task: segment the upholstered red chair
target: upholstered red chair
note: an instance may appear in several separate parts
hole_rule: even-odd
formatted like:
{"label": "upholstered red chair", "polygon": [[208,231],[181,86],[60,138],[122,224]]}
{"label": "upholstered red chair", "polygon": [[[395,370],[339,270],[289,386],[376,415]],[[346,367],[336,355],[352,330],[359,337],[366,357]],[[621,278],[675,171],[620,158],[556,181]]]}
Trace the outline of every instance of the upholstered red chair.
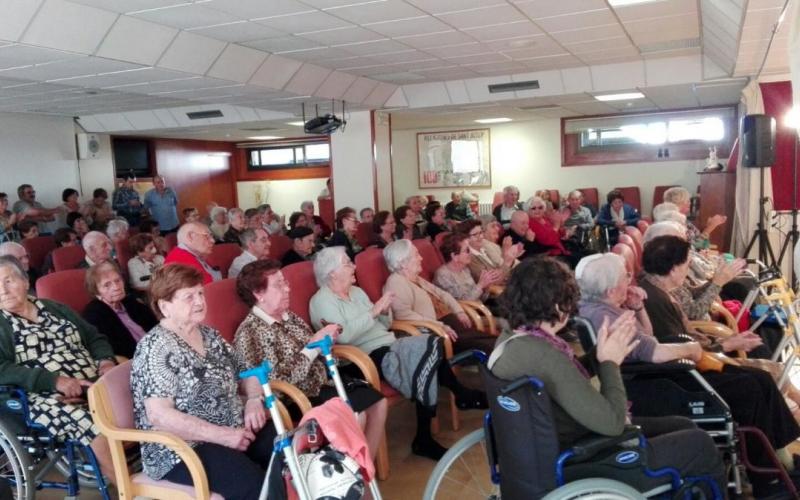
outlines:
{"label": "upholstered red chair", "polygon": [[309,302],[311,298],[318,289],[313,270],[313,261],[307,261],[305,262],[299,262],[282,268],[281,272],[288,283],[291,290],[289,302],[289,308],[311,326],[309,308]]}
{"label": "upholstered red chair", "polygon": [[62,303],[68,306],[80,315],[92,298],[89,295],[84,286],[85,269],[68,269],[70,270],[59,271],[43,276],[36,281],[36,291],[39,298],[47,299]]}
{"label": "upholstered red chair", "polygon": [[48,253],[56,248],[56,244],[53,236],[47,236],[40,236],[28,239],[24,239],[20,242],[28,253],[30,262],[30,268],[40,270]]}
{"label": "upholstered red chair", "polygon": [[358,284],[373,303],[378,301],[382,295],[383,286],[390,275],[383,256],[382,249],[376,248],[368,248],[356,255],[355,259],[356,269],[355,273]]}
{"label": "upholstered red chair", "polygon": [[419,252],[422,258],[422,271],[420,274],[425,280],[432,281],[436,270],[445,263],[439,251],[428,239],[418,239],[412,241],[412,242]]}
{"label": "upholstered red chair", "polygon": [[636,266],[635,263],[635,256],[633,251],[631,247],[623,243],[618,243],[614,245],[611,251],[616,254],[622,256],[625,262],[626,271],[634,275]]}
{"label": "upholstered red chair", "polygon": [[640,261],[643,254],[643,235],[639,229],[635,227],[630,226],[626,226],[625,232],[632,240],[635,246],[635,249],[640,259]]}
{"label": "upholstered red chair", "polygon": [[598,188],[578,188],[578,191],[582,192],[584,201],[583,204],[591,209],[595,213],[599,210],[600,206],[599,199],[599,195]]}
{"label": "upholstered red chair", "polygon": [[168,251],[178,246],[177,236],[177,232],[171,232],[173,233],[169,233],[164,237]]}
{"label": "upholstered red chair", "polygon": [[441,246],[445,237],[450,234],[452,233],[450,232],[445,231],[440,233],[435,236],[434,241],[434,245],[441,255]]}
{"label": "upholstered red chair", "polygon": [[68,247],[64,247],[53,250],[53,264],[55,272],[74,269],[85,259],[85,252],[81,246],[70,246]]}
{"label": "upholstered red chair", "polygon": [[249,312],[249,308],[238,296],[236,290],[236,279],[230,278],[206,284],[204,287],[207,311],[204,323],[216,329],[227,342],[233,343],[236,330]]}
{"label": "upholstered red chair", "polygon": [[123,275],[127,276],[128,269],[127,265],[129,260],[133,257],[130,247],[129,243],[129,239],[125,239],[120,241],[115,244],[116,255],[116,259],[123,274]]}
{"label": "upholstered red chair", "polygon": [[636,244],[631,236],[627,234],[620,234],[617,242],[628,246],[632,250],[634,257],[634,273],[638,273],[641,268],[641,254],[638,249]]}
{"label": "upholstered red chair", "polygon": [[617,187],[613,189],[620,191],[624,198],[624,202],[633,207],[638,211],[641,212],[641,204],[640,191],[638,186],[634,186],[630,187]]}
{"label": "upholstered red chair", "polygon": [[643,235],[644,235],[650,225],[649,221],[641,220],[637,223],[637,227],[642,234]]}
{"label": "upholstered red chair", "polygon": [[550,200],[556,210],[560,209],[561,201],[559,190],[555,189],[548,189],[547,191],[549,192],[550,196]]}
{"label": "upholstered red chair", "polygon": [[239,245],[232,243],[223,243],[214,245],[211,254],[207,259],[208,264],[219,269],[222,274],[223,278],[227,278],[229,268],[234,259],[243,253]]}
{"label": "upholstered red chair", "polygon": [[317,202],[319,215],[325,223],[331,230],[335,230],[335,211],[333,202],[333,198],[318,198]]}
{"label": "upholstered red chair", "polygon": [[360,222],[357,227],[355,239],[362,248],[367,248],[370,244],[373,238],[373,228],[372,223]]}
{"label": "upholstered red chair", "polygon": [[285,235],[278,234],[269,236],[270,243],[269,256],[272,259],[280,261],[283,257],[293,246],[292,239]]}
{"label": "upholstered red chair", "polygon": [[503,203],[504,194],[501,190],[501,192],[495,192],[493,196],[492,206],[492,210],[493,210],[498,206]]}

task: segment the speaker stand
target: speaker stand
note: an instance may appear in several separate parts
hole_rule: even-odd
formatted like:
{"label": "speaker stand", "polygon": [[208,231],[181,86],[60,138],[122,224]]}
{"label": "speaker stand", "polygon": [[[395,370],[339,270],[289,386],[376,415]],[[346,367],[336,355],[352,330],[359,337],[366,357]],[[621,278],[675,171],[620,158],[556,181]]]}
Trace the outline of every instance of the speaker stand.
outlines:
{"label": "speaker stand", "polygon": [[764,190],[764,183],[766,167],[760,167],[760,186],[759,209],[759,216],[756,229],[753,234],[744,252],[744,257],[747,258],[754,245],[758,242],[758,259],[763,263],[769,267],[774,267],[777,263],[768,235],[766,220],[766,212],[765,207],[769,200],[765,195]]}

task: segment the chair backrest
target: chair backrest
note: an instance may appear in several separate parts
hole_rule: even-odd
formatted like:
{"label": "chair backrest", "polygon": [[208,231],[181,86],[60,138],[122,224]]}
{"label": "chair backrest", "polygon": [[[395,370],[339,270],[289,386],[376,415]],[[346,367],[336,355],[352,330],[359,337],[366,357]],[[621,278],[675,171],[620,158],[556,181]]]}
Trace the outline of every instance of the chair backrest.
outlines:
{"label": "chair backrest", "polygon": [[579,188],[578,190],[583,194],[584,202],[583,204],[591,209],[595,214],[599,209],[599,193],[597,188]]}
{"label": "chair backrest", "polygon": [[355,239],[362,248],[367,248],[370,244],[373,238],[373,228],[372,223],[360,222],[357,227]]}
{"label": "chair backrest", "polygon": [[356,267],[355,274],[359,287],[362,288],[372,302],[379,300],[383,292],[383,287],[390,274],[384,259],[382,249],[374,248],[368,248],[356,255],[355,261]]}
{"label": "chair backrest", "polygon": [[127,275],[128,269],[128,262],[133,256],[130,248],[129,239],[125,239],[120,241],[115,244],[116,255],[116,259],[123,274],[123,275]]}
{"label": "chair backrest", "polygon": [[169,233],[164,237],[165,239],[166,244],[167,248],[167,252],[178,246],[177,236],[177,232],[171,232],[173,233]]}
{"label": "chair backrest", "polygon": [[47,235],[49,236],[38,236],[34,238],[24,239],[20,242],[29,254],[30,267],[37,270],[41,269],[47,254],[56,248],[56,244],[53,236]]}
{"label": "chair backrest", "polygon": [[216,329],[227,342],[232,343],[237,329],[249,312],[249,308],[238,296],[236,290],[236,279],[230,278],[206,284],[204,287],[207,309],[206,317],[203,323]]}
{"label": "chair backrest", "polygon": [[285,235],[279,234],[271,235],[269,239],[270,241],[269,258],[280,261],[283,257],[293,246],[292,239]]}
{"label": "chair backrest", "polygon": [[422,258],[422,270],[420,274],[425,280],[431,281],[437,269],[443,265],[444,261],[438,249],[427,239],[417,239],[412,242],[419,252]]}
{"label": "chair backrest", "polygon": [[643,243],[642,235],[636,227],[626,226],[625,233],[619,241],[631,247],[634,251],[636,267],[636,273],[640,272],[642,265],[642,254],[643,250],[642,241]]}
{"label": "chair backrest", "polygon": [[325,223],[330,228],[335,228],[335,211],[332,198],[318,198],[317,202],[319,215]]}
{"label": "chair backrest", "polygon": [[665,191],[673,187],[679,187],[676,185],[661,185],[659,186],[655,186],[653,196],[653,202],[651,206],[651,210],[657,205],[663,203],[663,196]]}
{"label": "chair backrest", "polygon": [[447,231],[444,231],[437,234],[434,239],[434,245],[441,255],[441,246],[445,237],[452,233]]}
{"label": "chair backrest", "polygon": [[80,315],[92,298],[89,295],[84,286],[85,269],[69,269],[62,271],[57,271],[41,277],[36,282],[36,291],[39,298],[47,299],[62,303],[68,306]]}
{"label": "chair backrest", "polygon": [[647,230],[650,225],[651,224],[647,221],[642,219],[640,219],[637,224],[637,227],[642,234],[643,235]]}
{"label": "chair backrest", "polygon": [[638,186],[634,186],[630,187],[617,187],[613,189],[620,191],[624,198],[624,202],[633,207],[638,211],[641,212],[641,204],[640,191]]}
{"label": "chair backrest", "polygon": [[614,245],[611,251],[616,254],[622,256],[625,262],[626,271],[632,274],[636,272],[636,258],[633,249],[629,245],[620,242]]}
{"label": "chair backrest", "polygon": [[213,245],[212,253],[208,256],[207,261],[212,267],[218,268],[222,274],[223,278],[227,278],[229,268],[234,259],[242,254],[242,249],[238,244],[232,243],[223,243]]}
{"label": "chair backrest", "polygon": [[304,262],[299,262],[282,268],[281,270],[291,289],[289,309],[299,316],[310,325],[309,303],[312,296],[316,293],[318,289],[313,270],[313,262],[308,261]]}
{"label": "chair backrest", "polygon": [[548,191],[550,196],[550,200],[554,208],[557,210],[561,207],[561,202],[559,190],[555,189],[548,189],[547,191]]}
{"label": "chair backrest", "polygon": [[495,192],[493,198],[492,205],[492,209],[496,208],[498,206],[503,203],[503,200],[504,194],[501,190],[501,192]]}
{"label": "chair backrest", "polygon": [[85,257],[85,252],[79,244],[75,246],[62,247],[53,250],[53,265],[55,271],[73,270],[78,266]]}
{"label": "chair backrest", "polygon": [[130,384],[131,368],[132,362],[129,360],[109,370],[100,380],[107,392],[111,409],[111,412],[100,411],[100,418],[104,419],[111,425],[118,427],[131,429],[135,427],[133,412],[133,402]]}

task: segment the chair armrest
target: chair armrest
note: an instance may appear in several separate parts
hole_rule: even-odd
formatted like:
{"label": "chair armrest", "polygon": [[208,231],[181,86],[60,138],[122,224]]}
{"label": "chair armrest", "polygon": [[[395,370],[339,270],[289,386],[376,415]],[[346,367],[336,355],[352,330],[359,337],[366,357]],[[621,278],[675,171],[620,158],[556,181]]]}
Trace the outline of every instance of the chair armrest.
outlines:
{"label": "chair armrest", "polygon": [[735,333],[739,333],[738,325],[735,318],[731,312],[727,309],[719,302],[716,301],[711,304],[710,313],[714,315],[718,315],[723,321],[723,323]]}
{"label": "chair armrest", "polygon": [[[700,333],[723,340],[736,335],[736,333],[724,325],[711,321],[690,321],[689,323],[690,327]],[[741,350],[736,350],[736,357],[743,359],[747,357],[746,352]]]}
{"label": "chair armrest", "polygon": [[271,389],[275,392],[285,395],[296,404],[303,414],[304,414],[312,408],[312,405],[306,395],[299,389],[295,386],[284,381],[276,380],[270,380],[269,384]]}
{"label": "chair armrest", "polygon": [[641,434],[640,428],[636,426],[628,425],[619,436],[597,436],[581,439],[570,448],[574,455],[570,462],[579,462],[587,460],[591,458],[600,452],[618,446],[627,441],[634,439],[638,440]]}
{"label": "chair armrest", "polygon": [[687,359],[679,359],[674,361],[663,363],[652,363],[636,362],[624,363],[619,367],[623,375],[628,374],[632,375],[643,374],[663,374],[686,373],[695,369],[695,363]]}
{"label": "chair armrest", "polygon": [[489,295],[493,297],[497,297],[503,293],[505,289],[505,286],[499,285],[493,285],[488,288]]}
{"label": "chair armrest", "polygon": [[437,335],[443,338],[445,353],[445,359],[450,359],[453,355],[453,348],[451,339],[445,332],[441,324],[437,322],[424,320],[394,320],[389,329],[401,331],[414,335],[420,335],[419,327],[425,328]]}
{"label": "chair armrest", "polygon": [[463,307],[465,305],[474,309],[478,314],[483,316],[487,325],[487,329],[483,330],[484,332],[496,337],[498,336],[495,319],[494,317],[486,305],[478,301],[460,301]]}
{"label": "chair armrest", "polygon": [[[280,415],[283,422],[284,426],[287,430],[294,430],[294,424],[288,411],[285,405],[281,401],[276,399],[275,403],[276,403],[278,411]],[[266,425],[272,425],[267,423]]]}
{"label": "chair armrest", "polygon": [[359,349],[355,347],[347,345],[334,345],[332,352],[335,357],[348,360],[356,366],[361,372],[367,382],[376,390],[380,392],[381,388],[380,383],[380,379],[377,368],[368,355]]}
{"label": "chair armrest", "polygon": [[479,331],[483,333],[487,333],[481,316],[473,305],[468,301],[458,301],[465,313],[470,319],[475,328]]}

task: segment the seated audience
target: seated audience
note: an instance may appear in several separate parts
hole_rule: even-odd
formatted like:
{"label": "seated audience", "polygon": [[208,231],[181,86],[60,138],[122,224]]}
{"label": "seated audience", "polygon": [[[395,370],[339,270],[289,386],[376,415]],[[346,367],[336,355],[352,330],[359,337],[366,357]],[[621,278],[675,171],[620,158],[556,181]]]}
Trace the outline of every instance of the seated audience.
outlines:
{"label": "seated audience", "polygon": [[282,265],[287,266],[297,262],[301,262],[312,259],[315,246],[315,236],[313,230],[307,227],[299,226],[291,230],[286,234],[292,241],[292,248],[286,252],[282,259]]}
{"label": "seated audience", "polygon": [[182,215],[185,223],[190,222],[200,222],[200,215],[198,210],[194,207],[187,207],[182,210]]}
{"label": "seated audience", "polygon": [[[718,214],[711,217],[706,221],[706,225],[702,231],[689,221],[687,223],[688,236],[690,243],[697,248],[707,248],[709,244],[709,236],[715,229],[727,221],[727,217],[723,215]],[[691,205],[691,196],[688,190],[682,187],[673,187],[666,190],[663,195],[663,201],[671,203],[677,206],[679,212],[685,216],[689,214]]]}
{"label": "seated audience", "polygon": [[197,222],[185,224],[179,228],[177,235],[178,245],[167,254],[163,264],[167,265],[175,263],[188,265],[198,270],[203,278],[203,284],[221,280],[222,275],[219,269],[214,268],[205,261],[213,251],[214,241],[209,228],[203,224]]}
{"label": "seated audience", "polygon": [[530,227],[530,216],[523,210],[518,210],[511,214],[508,235],[514,245],[521,245],[523,250],[518,259],[524,259],[544,254],[548,251],[548,247],[541,244],[537,241],[537,236]]}
{"label": "seated audience", "polygon": [[420,320],[437,322],[454,343],[454,350],[458,352],[474,349],[490,352],[494,343],[492,338],[476,330],[460,304],[452,295],[419,276],[422,269],[422,258],[411,241],[403,239],[388,245],[383,251],[387,267],[391,273],[384,286],[384,292],[392,292],[394,296],[391,305],[394,318],[400,320]]}
{"label": "seated audience", "polygon": [[80,241],[85,252],[85,258],[78,264],[77,268],[83,268],[85,269],[112,258],[114,248],[110,239],[103,233],[99,231],[91,231]]}
{"label": "seated audience", "polygon": [[[560,207],[560,200],[556,199],[552,199],[553,195],[549,189],[541,189],[534,192],[534,197],[540,198],[545,204],[546,216],[551,217],[553,213],[558,211]],[[528,202],[527,209],[530,210],[530,199]]]}
{"label": "seated audience", "polygon": [[[608,436],[618,436],[625,429],[628,404],[619,366],[635,346],[635,322],[629,313],[607,326],[607,321],[599,331],[597,348],[593,355],[578,359],[567,342],[558,335],[575,311],[580,294],[572,272],[563,264],[554,259],[545,257],[524,262],[514,270],[504,292],[500,297],[500,307],[510,327],[502,332],[488,365],[495,376],[509,381],[525,376],[533,376],[541,380],[552,402],[552,410],[559,443],[562,450],[593,433]],[[675,467],[683,476],[711,476],[723,492],[727,488],[725,466],[712,438],[686,419],[669,417],[661,418],[634,419],[633,423],[642,426],[643,433],[648,436],[647,463],[650,468]],[[600,390],[595,389],[590,380],[592,375],[598,375]]]}
{"label": "seated audience", "polygon": [[31,419],[54,436],[65,439],[71,439],[91,448],[96,456],[102,473],[111,480],[115,477],[113,464],[108,443],[93,423],[83,392],[98,378],[115,366],[114,353],[106,338],[67,306],[51,301],[28,296],[29,278],[19,261],[13,257],[5,255],[0,258],[0,281],[3,285],[3,295],[0,306],[0,384],[19,386],[26,391]]}
{"label": "seated audience", "polygon": [[328,238],[332,231],[322,218],[314,213],[315,209],[314,203],[311,201],[304,201],[300,207],[301,211],[305,214],[308,224],[314,231],[316,238]]}
{"label": "seated audience", "polygon": [[425,217],[428,222],[426,223],[425,234],[433,242],[435,238],[439,233],[450,231],[445,220],[445,209],[437,202],[430,202],[425,209]]}
{"label": "seated audience", "polygon": [[244,211],[245,224],[245,228],[254,229],[262,227],[262,218],[261,214],[257,208],[250,208]]}
{"label": "seated audience", "polygon": [[484,231],[483,236],[485,240],[495,244],[499,244],[501,236],[504,232],[503,226],[492,216],[481,218],[481,223]]}
{"label": "seated audience", "polygon": [[511,215],[516,211],[524,209],[519,201],[520,194],[519,190],[516,186],[510,185],[503,188],[503,203],[493,208],[493,215],[498,222],[502,225],[504,229],[508,229],[511,222]]}
{"label": "seated audience", "polygon": [[372,223],[373,231],[373,237],[369,244],[382,248],[396,240],[396,233],[397,225],[392,212],[383,210],[377,213]]}
{"label": "seated audience", "polygon": [[75,231],[78,237],[78,240],[81,241],[88,234],[90,230],[88,225],[82,214],[78,212],[72,212],[67,215],[66,222],[67,226]]}
{"label": "seated audience", "polygon": [[262,227],[269,235],[280,234],[284,233],[284,227],[283,216],[279,216],[274,212],[269,204],[263,204],[258,207],[259,213],[262,213]]}
{"label": "seated audience", "polygon": [[335,220],[336,230],[328,241],[326,246],[330,247],[339,246],[344,247],[349,258],[354,259],[356,254],[363,250],[356,239],[356,232],[358,225],[358,221],[355,210],[350,207],[344,207],[336,212]]}
{"label": "seated audience", "polygon": [[224,207],[216,206],[211,210],[210,214],[211,222],[209,227],[216,242],[222,242],[226,233],[229,229],[229,225],[227,221],[227,211]]}
{"label": "seated audience", "polygon": [[113,244],[129,239],[129,226],[127,220],[119,218],[121,219],[113,219],[107,222],[106,234],[111,240]]}
{"label": "seated audience", "polygon": [[554,226],[551,220],[546,216],[547,202],[538,196],[534,196],[528,203],[529,209],[529,227],[535,235],[535,241],[544,248],[547,255],[558,257],[573,268],[577,265],[580,255],[574,254],[565,248],[561,238],[567,239],[572,236],[575,230],[575,225],[570,229],[559,229]]}
{"label": "seated audience", "polygon": [[569,229],[575,227],[574,234],[570,239],[579,248],[587,248],[589,237],[595,226],[594,218],[589,208],[583,205],[583,194],[578,189],[570,192],[567,198],[567,205],[562,211],[565,216],[563,224],[563,228]]}
{"label": "seated audience", "polygon": [[85,287],[92,299],[83,311],[83,318],[92,325],[107,338],[115,354],[129,359],[133,357],[137,342],[143,338],[147,331],[153,328],[158,322],[149,307],[139,301],[132,295],[126,295],[124,279],[117,265],[112,261],[104,261],[88,269],[85,276]]}
{"label": "seated audience", "polygon": [[159,254],[154,242],[152,235],[145,233],[139,233],[130,238],[129,243],[132,258],[127,262],[130,286],[135,290],[141,292],[146,292],[149,288],[153,273],[164,264],[164,256]]}
{"label": "seated audience", "polygon": [[14,203],[12,210],[17,215],[19,220],[24,219],[32,220],[40,224],[40,231],[42,231],[43,225],[54,220],[56,214],[62,211],[62,207],[58,207],[50,209],[45,208],[40,202],[36,201],[36,190],[29,184],[21,184],[17,189],[19,200]]}
{"label": "seated audience", "polygon": [[460,192],[454,191],[451,194],[451,201],[446,204],[444,208],[445,212],[445,218],[448,220],[459,222],[473,218],[474,214]]}
{"label": "seated audience", "polygon": [[[77,233],[72,229],[64,227],[56,230],[53,235],[56,249],[69,246],[75,246],[80,244],[77,237]],[[41,275],[44,275],[54,271],[53,260],[53,251],[51,250],[44,259],[41,271]]]}
{"label": "seated audience", "polygon": [[[513,244],[510,235],[504,238],[502,247],[485,237],[486,231],[478,220],[471,220],[460,223],[455,229],[455,233],[464,235],[468,244],[468,250],[470,257],[467,267],[473,279],[477,284],[483,275],[492,272],[498,272],[500,277],[496,284],[504,284],[507,279],[511,269],[519,263],[517,259],[524,251],[522,244]],[[499,223],[490,220],[487,225],[499,228]]]}
{"label": "seated audience", "polygon": [[28,219],[20,221],[17,225],[17,230],[22,240],[35,238],[39,236],[39,229],[38,225],[35,221]]}
{"label": "seated audience", "polygon": [[[405,341],[398,342],[393,332],[388,329],[391,324],[389,310],[393,296],[390,291],[383,295],[376,304],[372,303],[362,289],[354,285],[354,266],[341,248],[332,247],[321,251],[314,263],[314,272],[319,289],[311,299],[309,307],[313,327],[321,329],[326,324],[339,324],[342,329],[336,343],[356,346],[370,356],[382,380],[385,380],[383,364],[387,354],[402,365],[401,372],[414,373],[421,371],[420,364],[431,359],[423,356],[400,356]],[[447,450],[434,440],[430,430],[431,421],[436,412],[435,403],[416,400],[417,427],[411,450],[414,454],[438,460]],[[484,395],[478,391],[468,389],[459,383],[448,363],[443,358],[441,346],[433,361],[437,362],[436,372],[439,384],[450,389],[456,395],[457,405],[461,409],[484,408],[486,403]]]}
{"label": "seated audience", "polygon": [[[182,265],[168,265],[157,270],[152,280],[150,304],[160,323],[138,343],[132,364],[131,381],[134,419],[137,429],[169,432],[191,443],[205,469],[209,490],[229,499],[258,499],[270,458],[275,434],[273,425],[267,423],[262,390],[256,378],[238,379],[238,374],[245,368],[226,341],[214,329],[202,324],[207,310],[203,292],[204,275],[195,268]],[[145,474],[153,480],[163,479],[192,486],[193,479],[187,467],[175,452],[158,443],[141,443],[141,456]],[[283,491],[280,482],[280,467],[272,467],[279,481],[270,483],[270,491]],[[198,223],[189,223],[180,227],[197,229]]]}
{"label": "seated audience", "polygon": [[93,230],[105,231],[106,225],[114,216],[110,205],[108,201],[108,194],[106,190],[102,188],[96,188],[93,193],[93,198],[84,204],[81,210],[82,213]]}
{"label": "seated audience", "polygon": [[0,243],[11,238],[11,233],[18,220],[18,214],[8,210],[8,198],[6,193],[0,192]]}
{"label": "seated audience", "polygon": [[417,223],[417,215],[408,205],[403,205],[395,209],[394,214],[394,219],[396,222],[396,230],[395,235],[396,239],[406,239],[410,240],[423,238],[419,225]]}
{"label": "seated audience", "polygon": [[607,203],[600,208],[597,217],[597,224],[607,229],[608,233],[608,242],[609,247],[616,243],[619,235],[619,231],[627,226],[636,226],[640,218],[639,212],[633,207],[625,203],[623,194],[618,190],[612,190],[606,195]]}
{"label": "seated audience", "polygon": [[262,260],[268,258],[271,244],[267,232],[262,228],[252,229],[248,228],[243,231],[240,236],[240,241],[243,252],[233,260],[228,271],[228,278],[236,278],[244,267],[248,264],[257,260]]}
{"label": "seated audience", "polygon": [[303,212],[294,212],[290,215],[289,222],[289,229],[291,230],[297,227],[309,227],[308,220],[306,216]]}
{"label": "seated audience", "polygon": [[679,212],[678,206],[672,203],[668,202],[663,202],[653,207],[652,213],[654,222],[658,222],[661,218],[661,215],[665,212]]}
{"label": "seated audience", "polygon": [[26,248],[16,242],[6,242],[0,244],[0,256],[7,256],[14,257],[19,262],[22,269],[26,274],[29,280],[29,284],[28,293],[34,297],[36,294],[35,283],[39,276],[38,271],[30,268],[30,257]]}
{"label": "seated audience", "polygon": [[166,255],[169,250],[169,246],[166,241],[166,239],[163,235],[158,221],[151,219],[141,221],[139,228],[139,234],[149,234],[152,236],[154,244],[160,255]]}
{"label": "seated audience", "polygon": [[470,249],[470,235],[459,232],[446,235],[443,240],[440,249],[446,263],[435,271],[434,284],[435,284],[458,300],[485,301],[489,296],[489,288],[494,285],[498,285],[503,282],[504,274],[501,269],[487,269],[482,271],[476,281],[470,272],[469,267],[472,257]]}
{"label": "seated audience", "polygon": [[232,243],[239,244],[239,237],[241,233],[246,227],[244,213],[242,209],[234,207],[228,210],[228,221],[229,227],[223,237],[223,243]]}
{"label": "seated audience", "polygon": [[81,205],[79,201],[79,192],[75,189],[71,188],[67,188],[62,191],[62,202],[61,209],[55,216],[57,227],[66,227],[66,219],[68,213],[81,211]]}
{"label": "seated audience", "polygon": [[361,223],[367,223],[371,224],[373,222],[375,215],[375,210],[369,207],[364,207],[366,208],[362,208],[359,214],[359,218]]}
{"label": "seated audience", "polygon": [[131,226],[135,227],[139,225],[141,219],[142,209],[142,205],[139,193],[136,191],[135,186],[136,179],[131,176],[127,176],[122,183],[112,194],[112,209],[120,216],[126,219]]}
{"label": "seated audience", "polygon": [[[271,378],[291,383],[297,387],[317,406],[338,395],[333,381],[329,381],[325,360],[317,349],[308,349],[305,345],[328,336],[335,342],[341,327],[336,324],[328,324],[315,333],[306,322],[288,308],[290,288],[280,269],[280,263],[271,259],[247,264],[237,279],[237,294],[252,309],[237,329],[234,342],[236,353],[248,368],[259,364],[266,359],[272,367]],[[380,392],[365,384],[355,383],[345,375],[343,382],[348,391],[348,396],[353,410],[358,413],[363,412],[366,419],[365,430],[369,451],[374,459],[384,433],[388,405]]]}
{"label": "seated audience", "polygon": [[426,197],[419,195],[412,195],[407,197],[405,201],[405,206],[409,207],[410,211],[414,214],[415,223],[420,224],[425,224],[424,214],[424,209],[428,201]]}

